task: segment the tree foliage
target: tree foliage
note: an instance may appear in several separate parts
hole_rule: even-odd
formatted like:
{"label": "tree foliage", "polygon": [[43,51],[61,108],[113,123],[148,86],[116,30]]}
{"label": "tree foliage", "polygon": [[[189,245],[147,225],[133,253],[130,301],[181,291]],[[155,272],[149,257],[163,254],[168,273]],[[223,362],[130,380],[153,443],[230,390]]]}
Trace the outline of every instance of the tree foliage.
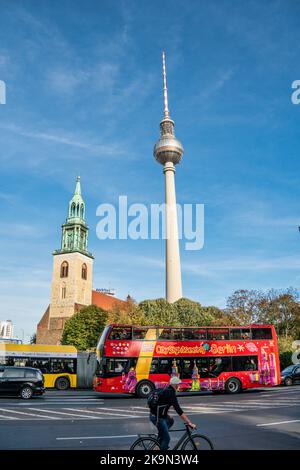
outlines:
{"label": "tree foliage", "polygon": [[262,299],[262,295],[260,291],[254,290],[246,290],[242,289],[234,292],[227,300],[226,310],[236,323],[245,325],[259,322],[259,306]]}
{"label": "tree foliage", "polygon": [[201,304],[186,298],[181,298],[172,305],[176,313],[179,325],[186,326],[204,326],[212,324],[213,317],[207,308],[201,306]]}
{"label": "tree foliage", "polygon": [[36,333],[33,333],[30,338],[30,344],[36,344]]}
{"label": "tree foliage", "polygon": [[62,345],[72,345],[81,350],[89,350],[95,348],[100,335],[108,319],[108,313],[104,310],[94,305],[85,307],[68,319],[65,324],[62,337]]}
{"label": "tree foliage", "polygon": [[294,289],[290,288],[282,291],[271,290],[267,292],[261,305],[261,310],[260,321],[263,323],[270,323],[274,324],[278,335],[286,338],[287,339],[292,336],[297,339],[300,334],[300,305],[298,301],[298,292]]}
{"label": "tree foliage", "polygon": [[272,289],[265,292],[252,290],[237,290],[228,298],[226,311],[236,324],[245,324],[258,323],[273,324],[277,332],[278,336],[283,336],[287,338],[290,336],[297,338],[300,333],[300,305],[298,301],[298,291],[291,288],[284,290],[276,290]]}
{"label": "tree foliage", "polygon": [[151,300],[145,300],[139,303],[138,307],[143,313],[145,317],[145,325],[163,325],[176,326],[180,325],[177,312],[173,304],[168,303],[163,297],[159,299]]}
{"label": "tree foliage", "polygon": [[112,323],[132,325],[142,325],[146,324],[146,321],[144,313],[138,306],[134,299],[128,298],[126,303],[124,304],[115,303],[111,310],[108,314],[108,323]]}

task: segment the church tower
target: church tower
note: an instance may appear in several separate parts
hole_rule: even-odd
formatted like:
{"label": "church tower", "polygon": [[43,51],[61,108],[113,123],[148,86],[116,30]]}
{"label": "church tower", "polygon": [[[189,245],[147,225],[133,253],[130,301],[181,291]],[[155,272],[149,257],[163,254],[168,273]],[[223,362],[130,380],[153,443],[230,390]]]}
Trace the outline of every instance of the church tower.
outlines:
{"label": "church tower", "polygon": [[53,269],[51,289],[51,298],[49,306],[38,326],[37,333],[37,343],[42,344],[59,344],[64,327],[65,321],[84,306],[92,304],[93,266],[93,255],[87,250],[88,240],[88,227],[85,220],[85,204],[81,192],[80,176],[77,177],[75,192],[69,203],[68,210],[68,215],[66,221],[62,226],[61,248],[53,252]]}
{"label": "church tower", "polygon": [[70,317],[74,312],[74,304],[91,305],[92,301],[93,255],[87,251],[88,235],[88,227],[85,220],[85,205],[81,193],[80,177],[78,175],[76,185],[75,192],[69,203],[67,220],[62,226],[61,248],[53,252],[53,270],[50,309],[50,324],[52,319]]}

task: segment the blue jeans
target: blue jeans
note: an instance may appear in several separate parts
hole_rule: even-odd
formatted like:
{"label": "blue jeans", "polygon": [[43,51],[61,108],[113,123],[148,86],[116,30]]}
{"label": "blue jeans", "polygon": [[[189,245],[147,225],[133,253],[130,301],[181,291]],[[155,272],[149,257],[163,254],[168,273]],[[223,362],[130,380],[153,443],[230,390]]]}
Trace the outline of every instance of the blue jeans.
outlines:
{"label": "blue jeans", "polygon": [[169,430],[172,426],[174,423],[174,419],[172,418],[168,415],[164,418],[159,418],[158,423],[157,422],[157,418],[154,414],[150,414],[150,419],[153,424],[157,427],[158,431],[158,439],[161,449],[162,450],[166,450],[169,448],[169,444],[170,440]]}

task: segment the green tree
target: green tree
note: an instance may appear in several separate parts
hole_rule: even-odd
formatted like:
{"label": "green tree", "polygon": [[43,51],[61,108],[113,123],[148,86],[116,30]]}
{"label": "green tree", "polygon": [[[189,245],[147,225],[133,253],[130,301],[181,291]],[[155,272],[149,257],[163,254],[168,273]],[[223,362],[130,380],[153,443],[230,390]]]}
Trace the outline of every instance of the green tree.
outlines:
{"label": "green tree", "polygon": [[139,303],[138,306],[143,313],[145,317],[145,324],[150,325],[163,325],[176,326],[180,325],[178,314],[173,304],[168,303],[165,298],[150,300],[145,300]]}
{"label": "green tree", "polygon": [[203,308],[212,319],[212,320],[209,325],[216,326],[233,326],[238,324],[237,321],[230,312],[216,307],[214,306],[209,306],[207,307],[203,307]]}
{"label": "green tree", "polygon": [[270,290],[266,293],[260,306],[261,310],[260,319],[261,323],[267,323],[274,324],[278,335],[287,338],[291,337],[298,338],[300,333],[300,305],[298,301],[298,297],[299,295],[297,289],[289,288],[285,290]]}
{"label": "green tree", "polygon": [[114,323],[126,325],[144,325],[146,322],[145,316],[143,310],[139,308],[137,304],[134,299],[128,298],[125,304],[116,303],[111,310],[108,315],[108,323]]}
{"label": "green tree", "polygon": [[84,351],[96,348],[97,342],[108,319],[108,313],[104,310],[94,305],[90,305],[81,309],[80,311],[74,314],[71,318],[66,321],[63,332],[62,339],[62,345],[73,345],[78,349]]}
{"label": "green tree", "polygon": [[33,333],[30,338],[30,344],[36,344],[36,333]]}
{"label": "green tree", "polygon": [[243,325],[259,322],[260,314],[261,313],[260,306],[263,296],[261,292],[256,290],[248,290],[242,289],[234,292],[227,300],[226,310],[236,324],[245,324]]}
{"label": "green tree", "polygon": [[181,298],[173,304],[173,308],[177,313],[177,317],[179,325],[186,326],[204,326],[212,324],[213,318],[210,311],[206,307],[202,307],[200,303],[191,300],[186,298]]}
{"label": "green tree", "polygon": [[290,337],[285,337],[279,336],[278,339],[278,344],[279,354],[280,364],[281,370],[292,364],[292,357],[293,351],[292,344],[294,340],[294,338]]}

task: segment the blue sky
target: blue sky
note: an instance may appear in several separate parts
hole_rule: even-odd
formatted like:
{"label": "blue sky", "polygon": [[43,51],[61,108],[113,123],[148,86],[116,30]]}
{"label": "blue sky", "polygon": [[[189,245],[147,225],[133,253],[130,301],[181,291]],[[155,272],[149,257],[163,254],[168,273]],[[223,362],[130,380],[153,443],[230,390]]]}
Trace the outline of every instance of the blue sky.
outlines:
{"label": "blue sky", "polygon": [[164,296],[164,243],[160,241],[101,241],[96,238],[96,208],[101,203],[116,203],[119,195],[128,195],[128,202],[159,203],[165,198],[162,168],[153,160],[152,151],[159,134],[159,122],[162,116],[161,50],[166,49],[170,112],[175,121],[175,130],[186,151],[176,174],[177,199],[179,203],[205,203],[205,245],[201,251],[181,251],[184,295],[207,305],[225,306],[226,298],[236,289],[299,287],[300,237],[296,226],[300,224],[299,181],[300,162],[299,151],[300,106],[291,104],[292,82],[299,78],[300,4],[295,0],[236,1],[226,0],[178,1],[51,0],[37,1],[0,0],[0,77],[7,85],[7,105],[0,105],[1,205],[1,269],[0,273],[1,319],[11,318],[16,326],[16,333],[28,339],[49,302],[52,267],[52,251],[60,246],[60,228],[65,219],[76,176],[80,173],[90,229],[89,248],[95,256],[94,287],[114,287],[121,299],[129,293],[138,300]]}

